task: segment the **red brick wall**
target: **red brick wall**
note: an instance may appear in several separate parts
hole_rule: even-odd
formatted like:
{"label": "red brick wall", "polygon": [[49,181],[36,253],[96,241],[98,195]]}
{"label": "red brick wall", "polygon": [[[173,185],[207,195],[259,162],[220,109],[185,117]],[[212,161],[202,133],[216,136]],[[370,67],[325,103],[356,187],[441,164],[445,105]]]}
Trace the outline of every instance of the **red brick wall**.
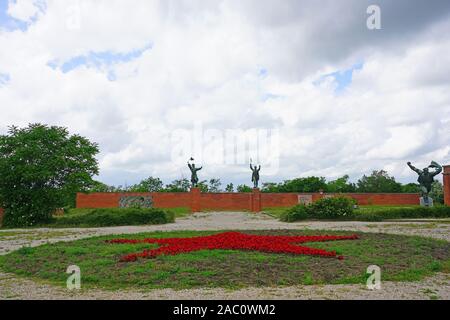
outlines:
{"label": "red brick wall", "polygon": [[205,209],[210,210],[227,210],[231,211],[236,210],[251,210],[252,202],[252,193],[201,193],[200,202],[200,206],[201,210]]}
{"label": "red brick wall", "polygon": [[[419,194],[391,193],[347,193],[343,194],[333,194],[336,196],[341,195],[350,197],[356,200],[359,205],[416,205],[420,204],[419,198]],[[304,194],[305,195],[309,195],[306,193],[261,193],[262,208],[273,207],[289,207],[298,204],[298,195]],[[308,193],[312,196],[312,200],[315,201],[325,196],[318,193]],[[325,194],[328,195],[334,195],[332,194]]]}
{"label": "red brick wall", "polygon": [[[152,195],[155,207],[165,208],[178,207],[189,207],[192,211],[209,210],[247,210],[256,212],[268,207],[288,207],[298,204],[298,197],[299,193],[260,193],[257,189],[250,193],[202,193],[197,189],[193,189],[192,192],[182,193],[101,193],[83,194],[79,193],[77,196],[77,208],[103,208],[118,207],[120,197],[123,195],[133,196],[146,195]],[[419,194],[367,193],[347,193],[342,195],[349,196],[356,200],[359,205],[419,205]],[[311,193],[313,202],[327,195],[316,193]]]}
{"label": "red brick wall", "polygon": [[444,166],[444,175],[443,179],[444,185],[444,203],[448,206],[450,206],[450,165],[446,165],[448,166]]}
{"label": "red brick wall", "polygon": [[151,195],[153,198],[154,206],[163,208],[186,207],[190,207],[191,195],[188,193],[90,193],[92,194],[77,193],[77,199],[76,204],[77,208],[113,208],[118,207],[119,201],[122,195],[133,196],[142,196]]}

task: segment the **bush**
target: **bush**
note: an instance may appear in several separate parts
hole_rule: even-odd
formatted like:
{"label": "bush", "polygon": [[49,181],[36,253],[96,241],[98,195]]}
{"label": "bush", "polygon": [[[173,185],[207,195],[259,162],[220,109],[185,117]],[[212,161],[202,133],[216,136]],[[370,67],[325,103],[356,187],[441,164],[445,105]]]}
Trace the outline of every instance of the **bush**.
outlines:
{"label": "bush", "polygon": [[309,205],[297,205],[287,210],[281,214],[280,219],[281,221],[290,222],[298,221],[308,219],[350,219],[353,215],[353,209],[355,202],[353,199],[345,197],[336,197],[334,198],[323,198]]}
{"label": "bush", "polygon": [[287,210],[280,215],[280,220],[286,222],[292,222],[296,221],[305,220],[309,218],[309,208],[302,204],[301,205],[297,205]]}
{"label": "bush", "polygon": [[450,207],[446,206],[435,206],[431,208],[421,207],[404,207],[406,208],[399,207],[389,208],[385,208],[367,213],[357,211],[356,214],[357,220],[368,221],[379,221],[387,219],[408,219],[431,218],[450,218]]}
{"label": "bush", "polygon": [[298,205],[284,211],[280,216],[280,221],[291,222],[309,219],[351,220],[358,221],[381,221],[391,219],[409,219],[432,218],[450,218],[450,207],[447,206],[437,205],[431,208],[421,207],[385,207],[381,208],[375,207],[367,207],[363,209],[353,210],[354,201],[347,198],[324,198],[308,206],[302,205]]}
{"label": "bush", "polygon": [[353,210],[355,203],[353,199],[346,197],[335,197],[331,198],[323,198],[317,201],[310,205],[309,211],[312,218],[321,219],[333,219],[348,218],[353,215]]}
{"label": "bush", "polygon": [[94,209],[85,213],[72,214],[54,218],[50,226],[55,227],[102,227],[113,226],[136,225],[163,224],[173,222],[174,222],[174,213],[170,211],[154,208],[147,208],[143,209],[133,208],[111,208],[105,209]]}

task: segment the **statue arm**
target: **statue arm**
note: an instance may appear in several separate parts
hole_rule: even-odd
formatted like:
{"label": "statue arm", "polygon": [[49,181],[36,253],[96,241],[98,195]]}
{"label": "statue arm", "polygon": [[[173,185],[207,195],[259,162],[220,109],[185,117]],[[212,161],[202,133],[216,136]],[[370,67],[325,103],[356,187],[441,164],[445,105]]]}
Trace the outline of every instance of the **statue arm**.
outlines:
{"label": "statue arm", "polygon": [[199,171],[203,168],[201,167],[199,168],[197,168],[196,171]]}
{"label": "statue arm", "polygon": [[411,169],[412,170],[419,174],[422,174],[422,171],[413,166],[409,161],[407,164]]}
{"label": "statue arm", "polygon": [[436,169],[434,173],[433,172],[433,176],[435,176],[442,172],[443,169],[442,166],[437,163],[433,161],[432,162],[432,166]]}
{"label": "statue arm", "polygon": [[253,172],[253,168],[251,162],[250,164],[250,168]]}

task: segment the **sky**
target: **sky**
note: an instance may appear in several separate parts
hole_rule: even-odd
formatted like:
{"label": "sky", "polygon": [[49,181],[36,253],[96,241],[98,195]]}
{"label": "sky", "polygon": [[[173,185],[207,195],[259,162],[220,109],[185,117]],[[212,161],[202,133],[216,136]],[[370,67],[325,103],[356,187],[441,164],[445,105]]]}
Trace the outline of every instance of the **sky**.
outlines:
{"label": "sky", "polygon": [[[250,158],[254,164],[261,164],[261,182],[277,182],[297,177],[316,175],[332,180],[346,174],[354,181],[373,170],[385,169],[400,182],[415,182],[417,177],[405,164],[408,160],[421,169],[434,160],[442,164],[450,164],[450,4],[447,0],[418,1],[312,0],[226,0],[222,1],[178,0],[0,0],[0,134],[5,134],[11,125],[23,126],[37,122],[67,127],[71,133],[80,134],[99,144],[100,181],[116,185],[129,185],[149,176],[160,177],[165,183],[191,175],[185,162],[192,156],[201,169],[199,179],[220,178],[223,183],[251,184]],[[374,4],[380,8],[380,29],[369,29],[367,7]]]}

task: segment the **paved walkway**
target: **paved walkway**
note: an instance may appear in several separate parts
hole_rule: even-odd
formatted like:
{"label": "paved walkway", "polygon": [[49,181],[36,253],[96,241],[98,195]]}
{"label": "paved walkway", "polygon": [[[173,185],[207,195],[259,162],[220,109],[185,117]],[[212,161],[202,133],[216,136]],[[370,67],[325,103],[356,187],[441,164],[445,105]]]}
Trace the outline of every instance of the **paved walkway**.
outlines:
{"label": "paved walkway", "polygon": [[[195,299],[200,297],[206,299],[428,299],[433,298],[450,299],[450,275],[440,273],[421,282],[407,283],[383,282],[382,290],[371,291],[360,285],[297,286],[280,288],[249,288],[231,291],[223,289],[196,289],[176,291],[171,289],[153,290],[145,292],[133,290],[116,292],[97,290],[70,292],[62,288],[25,279],[21,279],[14,275],[0,272],[0,299]],[[100,235],[119,234],[127,234],[150,231],[191,230],[251,230],[274,229],[313,229],[344,230],[425,236],[450,241],[450,220],[413,220],[397,222],[320,222],[283,223],[263,214],[253,214],[237,212],[225,213],[200,213],[179,219],[175,223],[163,225],[145,226],[112,227],[104,228],[43,229],[24,229],[0,230],[0,255],[16,250],[25,245],[36,246],[49,242],[67,241]]]}

